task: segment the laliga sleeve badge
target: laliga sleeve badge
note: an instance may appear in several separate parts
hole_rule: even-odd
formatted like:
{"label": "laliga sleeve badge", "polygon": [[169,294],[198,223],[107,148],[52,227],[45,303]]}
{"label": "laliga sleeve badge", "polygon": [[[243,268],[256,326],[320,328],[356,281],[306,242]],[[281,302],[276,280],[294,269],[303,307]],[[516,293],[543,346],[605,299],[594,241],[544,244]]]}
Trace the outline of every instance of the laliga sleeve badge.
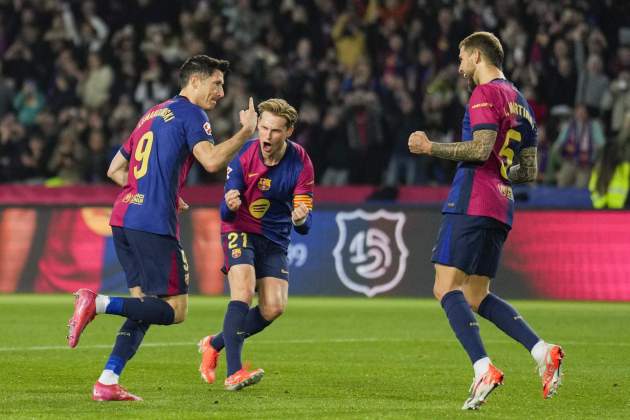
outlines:
{"label": "laliga sleeve badge", "polygon": [[240,257],[242,253],[240,248],[236,248],[232,250],[232,258],[236,259]]}
{"label": "laliga sleeve badge", "polygon": [[203,128],[206,134],[208,135],[212,135],[212,131],[211,126],[209,122],[205,122],[203,125]]}

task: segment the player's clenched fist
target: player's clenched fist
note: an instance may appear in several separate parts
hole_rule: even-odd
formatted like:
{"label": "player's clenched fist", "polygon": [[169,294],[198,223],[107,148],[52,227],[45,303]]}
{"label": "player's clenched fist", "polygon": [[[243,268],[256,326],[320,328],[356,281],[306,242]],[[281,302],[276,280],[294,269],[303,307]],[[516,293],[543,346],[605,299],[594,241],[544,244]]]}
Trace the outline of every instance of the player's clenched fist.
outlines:
{"label": "player's clenched fist", "polygon": [[299,203],[294,209],[292,212],[292,221],[294,225],[299,226],[303,224],[305,222],[308,215],[309,211],[308,207],[303,203]]}
{"label": "player's clenched fist", "polygon": [[426,135],[424,131],[416,131],[411,134],[408,141],[408,146],[411,153],[418,154],[430,154],[431,150],[431,143]]}
{"label": "player's clenched fist", "polygon": [[251,96],[249,99],[248,110],[241,110],[239,114],[239,119],[241,124],[245,129],[249,130],[252,135],[255,131],[257,126],[258,116],[254,106],[253,98]]}
{"label": "player's clenched fist", "polygon": [[240,207],[242,203],[240,197],[240,192],[237,190],[233,189],[228,191],[225,195],[225,201],[227,206],[229,210],[233,212],[237,211]]}

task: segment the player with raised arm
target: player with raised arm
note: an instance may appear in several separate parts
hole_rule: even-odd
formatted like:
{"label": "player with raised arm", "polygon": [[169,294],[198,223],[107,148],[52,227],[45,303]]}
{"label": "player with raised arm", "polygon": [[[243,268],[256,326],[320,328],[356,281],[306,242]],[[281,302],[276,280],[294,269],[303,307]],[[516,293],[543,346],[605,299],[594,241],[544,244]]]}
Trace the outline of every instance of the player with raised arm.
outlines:
{"label": "player with raised arm", "polygon": [[[200,370],[202,378],[209,383],[214,383],[219,352],[226,347],[227,375],[224,385],[227,390],[234,391],[259,382],[264,374],[262,369],[251,370],[242,366],[241,353],[245,339],[263,330],[284,312],[287,303],[289,275],[287,261],[287,252],[292,227],[300,234],[307,234],[311,226],[313,197],[314,171],[310,158],[301,146],[289,140],[298,117],[297,111],[284,100],[273,98],[259,104],[258,139],[246,143],[228,166],[224,200],[221,206],[223,248],[231,298],[224,319],[222,332],[202,339],[199,344],[202,360]],[[258,291],[258,305],[250,309],[253,297]]]}
{"label": "player with raised arm", "polygon": [[183,322],[186,316],[188,300],[188,266],[185,254],[179,242],[179,228],[177,213],[188,207],[179,195],[195,157],[208,172],[216,172],[226,165],[256,129],[257,114],[251,97],[248,109],[240,112],[241,129],[230,139],[215,146],[206,110],[212,110],[223,96],[224,75],[229,67],[229,62],[202,55],[190,57],[180,68],[181,91],[178,95],[149,109],[142,117],[128,139],[113,159],[108,170],[108,176],[124,188],[115,201],[110,221],[117,256],[125,272],[131,298],[98,295],[89,289],[79,289],[76,294],[74,313],[69,322],[68,344],[72,349],[76,346],[85,327],[98,314],[113,314],[127,318],[118,333],[114,347],[102,373],[93,389],[93,399],[98,401],[141,400],[117,384],[125,364],[135,354],[151,324],[168,325]]}
{"label": "player with raised arm", "polygon": [[[461,142],[449,143],[431,142],[423,131],[413,132],[409,138],[409,148],[412,153],[429,155],[459,162],[450,192],[442,211],[443,217],[432,257],[435,269],[434,295],[441,303],[452,329],[473,363],[474,375],[469,397],[461,409],[477,409],[484,403],[490,392],[503,382],[503,373],[493,365],[484,348],[473,311],[490,321],[509,336],[520,343],[530,352],[537,364],[542,381],[544,399],[555,395],[560,382],[560,369],[564,354],[561,347],[541,340],[511,305],[490,292],[490,283],[496,272],[502,248],[512,224],[514,201],[511,184],[535,181],[537,172],[536,157],[537,133],[532,111],[524,97],[504,76],[501,69],[504,55],[500,42],[496,36],[487,32],[475,32],[460,42],[459,71],[474,87],[464,116]],[[513,165],[514,156],[518,156],[518,164]]]}

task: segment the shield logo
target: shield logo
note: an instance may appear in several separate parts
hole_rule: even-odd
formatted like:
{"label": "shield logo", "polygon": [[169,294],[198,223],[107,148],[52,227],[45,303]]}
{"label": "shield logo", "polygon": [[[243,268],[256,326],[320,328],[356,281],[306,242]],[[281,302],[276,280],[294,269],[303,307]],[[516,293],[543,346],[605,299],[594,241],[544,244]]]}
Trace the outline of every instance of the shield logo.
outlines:
{"label": "shield logo", "polygon": [[403,229],[406,219],[405,213],[399,212],[393,213],[382,209],[375,212],[369,212],[359,209],[352,212],[339,212],[336,216],[336,221],[339,231],[338,241],[333,251],[336,272],[343,284],[351,290],[362,293],[369,297],[391,290],[398,285],[406,270],[406,261],[409,253],[403,239]]}

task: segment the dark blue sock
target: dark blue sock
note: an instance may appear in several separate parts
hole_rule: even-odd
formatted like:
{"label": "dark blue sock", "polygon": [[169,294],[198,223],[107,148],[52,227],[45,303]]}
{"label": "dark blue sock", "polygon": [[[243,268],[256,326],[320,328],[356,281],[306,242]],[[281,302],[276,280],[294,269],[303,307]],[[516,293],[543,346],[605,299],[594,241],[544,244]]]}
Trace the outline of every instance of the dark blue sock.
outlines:
{"label": "dark blue sock", "polygon": [[169,325],[173,323],[175,314],[173,308],[167,303],[161,299],[153,297],[135,298],[110,297],[110,301],[106,309],[106,313],[120,315],[128,318],[132,320],[148,324]]}
{"label": "dark blue sock", "polygon": [[138,349],[150,325],[127,319],[122,326],[118,333],[114,347],[110,356],[105,366],[105,370],[111,370],[118,375],[120,375],[125,365],[134,355]]}
{"label": "dark blue sock", "polygon": [[447,316],[452,329],[473,363],[487,355],[480,337],[479,326],[473,312],[461,291],[455,290],[444,295],[441,301],[441,304]]}
{"label": "dark blue sock", "polygon": [[[256,334],[264,329],[274,321],[269,321],[262,317],[259,306],[250,309],[246,316],[243,330],[245,333],[245,338],[249,337]],[[225,347],[223,332],[216,334],[211,342],[211,344],[215,350],[220,351]]]}
{"label": "dark blue sock", "polygon": [[540,339],[532,329],[511,305],[494,294],[490,293],[484,299],[479,306],[478,311],[479,315],[492,322],[500,329],[509,336],[523,345],[529,352]]}
{"label": "dark blue sock", "polygon": [[229,376],[242,369],[241,358],[242,349],[245,336],[243,329],[245,319],[250,307],[245,302],[239,301],[230,301],[228,305],[224,320],[223,329],[223,336],[225,344],[228,376]]}

